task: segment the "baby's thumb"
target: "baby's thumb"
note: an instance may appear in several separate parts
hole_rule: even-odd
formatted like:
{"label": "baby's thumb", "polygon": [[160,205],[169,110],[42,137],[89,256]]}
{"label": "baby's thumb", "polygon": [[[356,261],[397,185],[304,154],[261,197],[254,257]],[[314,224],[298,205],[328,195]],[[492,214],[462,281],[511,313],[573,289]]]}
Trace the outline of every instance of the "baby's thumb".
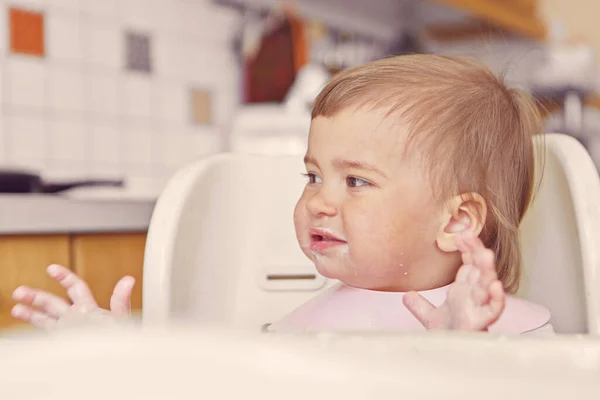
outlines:
{"label": "baby's thumb", "polygon": [[430,314],[435,310],[435,306],[433,306],[430,302],[417,292],[410,292],[405,294],[403,298],[403,302],[406,307],[419,321],[424,327],[429,328],[430,322]]}
{"label": "baby's thumb", "polygon": [[110,300],[110,308],[112,313],[116,316],[125,318],[131,316],[131,296],[133,288],[135,284],[135,278],[130,276],[126,276],[119,281],[115,287]]}

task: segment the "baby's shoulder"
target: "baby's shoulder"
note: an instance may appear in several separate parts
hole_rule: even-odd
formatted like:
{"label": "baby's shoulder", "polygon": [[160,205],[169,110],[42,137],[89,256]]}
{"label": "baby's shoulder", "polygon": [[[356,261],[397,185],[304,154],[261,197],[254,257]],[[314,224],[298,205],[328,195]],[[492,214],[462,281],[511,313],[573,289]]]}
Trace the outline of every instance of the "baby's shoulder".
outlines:
{"label": "baby's shoulder", "polygon": [[489,327],[489,332],[504,334],[520,334],[532,331],[540,328],[550,322],[551,315],[550,310],[543,306],[524,299],[512,296],[507,296],[503,313],[497,321]]}

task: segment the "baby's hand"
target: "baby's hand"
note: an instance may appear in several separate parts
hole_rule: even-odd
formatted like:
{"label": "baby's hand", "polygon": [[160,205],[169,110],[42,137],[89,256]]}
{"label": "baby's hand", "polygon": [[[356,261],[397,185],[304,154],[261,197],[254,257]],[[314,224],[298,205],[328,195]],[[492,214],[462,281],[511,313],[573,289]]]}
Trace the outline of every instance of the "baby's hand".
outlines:
{"label": "baby's hand", "polygon": [[128,318],[130,314],[130,298],[135,281],[134,277],[127,276],[121,279],[115,287],[110,302],[110,311],[102,309],[98,306],[86,282],[70,270],[59,265],[52,265],[47,268],[47,274],[60,283],[66,290],[72,304],[57,296],[48,292],[22,286],[13,291],[13,299],[19,303],[13,307],[12,312],[13,317],[28,322],[37,327],[49,330],[65,324],[78,324],[90,322],[115,322]]}
{"label": "baby's hand", "polygon": [[499,318],[504,308],[505,302],[505,295],[502,284],[497,278],[494,256],[493,252],[485,247],[479,238],[471,234],[457,237],[457,246],[462,255],[463,264],[457,273],[456,280],[449,288],[446,302],[437,309],[423,297],[415,292],[408,293],[404,298],[404,304],[427,329],[447,329],[471,331],[484,331]]}

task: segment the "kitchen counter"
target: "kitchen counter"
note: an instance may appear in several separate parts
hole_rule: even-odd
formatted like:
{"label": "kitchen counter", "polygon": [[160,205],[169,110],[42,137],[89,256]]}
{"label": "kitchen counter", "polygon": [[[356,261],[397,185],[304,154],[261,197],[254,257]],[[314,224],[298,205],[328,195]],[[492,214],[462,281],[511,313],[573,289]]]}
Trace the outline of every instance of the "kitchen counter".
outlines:
{"label": "kitchen counter", "polygon": [[63,233],[122,232],[147,231],[156,200],[146,199],[113,198],[115,199],[82,198],[59,195],[31,194],[0,194],[0,235]]}

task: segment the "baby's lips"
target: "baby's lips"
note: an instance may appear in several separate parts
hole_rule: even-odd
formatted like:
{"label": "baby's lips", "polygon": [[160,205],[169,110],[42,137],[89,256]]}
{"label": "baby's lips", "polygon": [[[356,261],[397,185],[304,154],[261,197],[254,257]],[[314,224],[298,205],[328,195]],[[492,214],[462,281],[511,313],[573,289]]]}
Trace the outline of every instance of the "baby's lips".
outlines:
{"label": "baby's lips", "polygon": [[316,227],[310,229],[310,235],[313,236],[320,236],[328,238],[328,239],[337,241],[342,242],[346,242],[342,235],[335,234],[331,229]]}

